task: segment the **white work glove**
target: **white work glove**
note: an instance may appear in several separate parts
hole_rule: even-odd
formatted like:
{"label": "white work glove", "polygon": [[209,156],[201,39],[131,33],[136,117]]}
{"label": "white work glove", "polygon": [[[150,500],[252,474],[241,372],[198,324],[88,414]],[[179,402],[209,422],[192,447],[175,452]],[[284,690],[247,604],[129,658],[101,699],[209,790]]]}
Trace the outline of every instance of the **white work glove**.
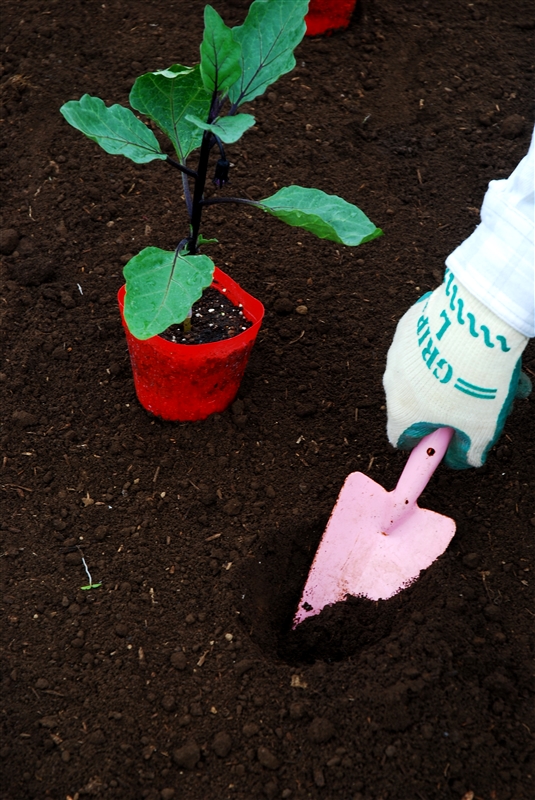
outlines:
{"label": "white work glove", "polygon": [[444,460],[448,466],[458,469],[481,466],[501,433],[515,396],[526,397],[532,388],[529,380],[521,371],[521,355],[529,339],[504,322],[479,301],[460,284],[451,271],[447,269],[444,282],[438,289],[423,296],[399,321],[387,358],[387,365],[383,380],[387,402],[387,434],[391,444],[402,449],[412,449],[421,438],[439,427],[449,426],[456,429]]}

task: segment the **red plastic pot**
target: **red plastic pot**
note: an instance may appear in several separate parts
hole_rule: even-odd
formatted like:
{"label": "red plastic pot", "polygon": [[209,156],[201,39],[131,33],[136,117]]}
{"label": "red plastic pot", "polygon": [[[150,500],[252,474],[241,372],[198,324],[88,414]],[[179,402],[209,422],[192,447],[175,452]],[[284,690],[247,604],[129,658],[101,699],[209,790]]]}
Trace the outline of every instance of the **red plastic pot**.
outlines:
{"label": "red plastic pot", "polygon": [[119,290],[118,301],[130,355],[137,397],[144,408],[155,415],[169,421],[192,421],[204,419],[211,414],[223,411],[235,399],[252,348],[264,315],[264,307],[260,302],[246,292],[224,272],[216,268],[212,286],[227,296],[233,304],[242,304],[244,316],[253,323],[251,327],[231,339],[209,344],[187,345],[172,343],[158,336],[145,340],[136,339],[128,329],[124,317],[125,285]]}
{"label": "red plastic pot", "polygon": [[306,36],[315,36],[323,34],[329,34],[334,31],[344,29],[348,26],[356,4],[356,0],[310,0],[309,10],[305,18],[307,27]]}

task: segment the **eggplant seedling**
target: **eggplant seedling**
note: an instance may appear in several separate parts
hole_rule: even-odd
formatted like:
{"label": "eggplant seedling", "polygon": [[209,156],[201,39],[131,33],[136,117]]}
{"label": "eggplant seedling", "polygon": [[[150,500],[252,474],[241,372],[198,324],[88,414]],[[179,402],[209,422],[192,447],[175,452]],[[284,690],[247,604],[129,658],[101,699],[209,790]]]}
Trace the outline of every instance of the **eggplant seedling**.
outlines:
{"label": "eggplant seedling", "polygon": [[[133,111],[121,105],[106,106],[100,98],[87,95],[64,104],[60,110],[66,120],[112,155],[122,155],[139,164],[159,160],[181,173],[183,191],[189,219],[189,231],[170,252],[154,247],[146,247],[125,265],[126,294],[124,316],[130,332],[138,339],[147,339],[164,331],[171,325],[190,322],[192,305],[212,282],[215,264],[200,248],[217,240],[205,238],[201,232],[203,210],[209,205],[227,203],[245,204],[276,217],[291,226],[298,226],[322,238],[352,247],[371,240],[382,233],[357,206],[317,189],[291,185],[262,200],[222,196],[205,197],[205,184],[210,178],[218,190],[223,190],[229,180],[230,163],[224,147],[238,141],[244,133],[256,124],[253,115],[239,111],[240,107],[260,96],[280,77],[295,68],[294,50],[304,37],[308,0],[254,0],[242,25],[230,28],[209,4],[204,9],[204,34],[200,49],[200,62],[192,67],[174,64],[166,69],[143,74],[135,82],[128,98]],[[176,158],[164,152],[150,127],[137,116],[134,110],[157,127],[171,140]],[[216,160],[211,173],[211,155],[215,148]]]}

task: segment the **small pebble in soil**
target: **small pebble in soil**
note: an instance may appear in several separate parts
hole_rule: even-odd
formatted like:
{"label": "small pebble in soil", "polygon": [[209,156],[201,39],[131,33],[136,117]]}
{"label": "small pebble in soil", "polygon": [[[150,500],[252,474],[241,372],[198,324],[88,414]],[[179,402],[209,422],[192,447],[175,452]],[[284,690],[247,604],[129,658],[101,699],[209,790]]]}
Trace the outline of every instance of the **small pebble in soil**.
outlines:
{"label": "small pebble in soil", "polygon": [[243,659],[235,664],[234,671],[237,676],[241,676],[250,670],[254,667],[254,662],[250,659]]}
{"label": "small pebble in soil", "polygon": [[175,669],[182,670],[186,669],[187,661],[186,657],[183,652],[179,651],[171,654],[170,660],[171,664]]}
{"label": "small pebble in soil", "polygon": [[263,788],[263,792],[267,799],[268,800],[274,800],[278,793],[278,786],[277,781],[274,779],[265,784]]}
{"label": "small pebble in soil", "polygon": [[309,726],[308,733],[309,739],[314,743],[320,744],[328,741],[335,735],[335,727],[328,719],[320,717],[316,717]]}
{"label": "small pebble in soil", "polygon": [[179,748],[178,748],[173,751],[173,759],[176,765],[185,769],[190,770],[194,769],[201,756],[200,749],[196,742],[191,741]]}
{"label": "small pebble in soil", "polygon": [[302,403],[298,402],[295,405],[295,410],[298,417],[303,418],[311,417],[316,413],[317,407],[316,403],[312,401],[307,402]]}
{"label": "small pebble in soil", "polygon": [[502,136],[509,139],[514,139],[522,134],[526,125],[526,120],[521,116],[517,114],[513,114],[504,119],[500,128]]}
{"label": "small pebble in soil", "polygon": [[165,711],[170,712],[174,710],[176,706],[175,698],[171,695],[164,695],[161,702],[162,706]]}
{"label": "small pebble in soil", "polygon": [[223,507],[223,511],[230,516],[237,516],[240,512],[242,508],[242,503],[236,498],[231,498]]}
{"label": "small pebble in soil", "polygon": [[0,253],[3,255],[11,255],[15,250],[19,242],[19,236],[16,229],[0,229]]}
{"label": "small pebble in soil", "polygon": [[465,566],[471,569],[475,569],[479,565],[480,561],[480,557],[478,553],[472,552],[464,556],[462,560]]}
{"label": "small pebble in soil", "polygon": [[155,748],[153,745],[147,745],[147,746],[143,748],[142,753],[144,760],[148,761],[152,756],[154,752]]}
{"label": "small pebble in soil", "polygon": [[12,420],[20,426],[24,428],[33,426],[38,423],[38,418],[34,415],[29,412],[22,410],[17,410],[12,413]]}
{"label": "small pebble in soil", "polygon": [[220,731],[214,737],[212,745],[214,751],[217,756],[221,758],[226,758],[230,752],[232,747],[232,740],[231,735],[224,731]]}
{"label": "small pebble in soil", "polygon": [[423,737],[428,740],[432,739],[434,735],[434,729],[432,725],[428,724],[424,724],[423,726],[422,724],[421,732]]}
{"label": "small pebble in soil", "polygon": [[242,730],[243,734],[246,738],[250,738],[255,735],[259,732],[259,726],[254,723],[248,723],[244,725]]}
{"label": "small pebble in soil", "polygon": [[501,615],[501,611],[498,605],[490,604],[483,609],[484,616],[490,621],[493,621],[499,619]]}
{"label": "small pebble in soil", "polygon": [[280,297],[273,303],[273,308],[277,314],[282,315],[287,315],[291,314],[294,310],[294,305],[290,299],[284,297]]}
{"label": "small pebble in soil", "polygon": [[297,720],[302,719],[305,714],[305,708],[303,704],[298,702],[295,702],[290,705],[289,710],[289,715],[292,720]]}
{"label": "small pebble in soil", "polygon": [[87,741],[95,745],[100,745],[104,744],[106,740],[105,735],[103,731],[98,729],[90,733],[87,737]]}
{"label": "small pebble in soil", "polygon": [[213,505],[216,503],[217,497],[216,491],[212,488],[205,484],[199,484],[199,490],[198,499],[203,505],[208,507]]}
{"label": "small pebble in soil", "polygon": [[325,785],[325,780],[323,770],[319,767],[314,767],[313,772],[313,778],[315,785],[319,788],[323,788]]}
{"label": "small pebble in soil", "polygon": [[260,746],[257,751],[257,756],[258,760],[262,766],[269,769],[274,770],[278,769],[280,763],[278,758],[267,748],[263,746]]}
{"label": "small pebble in soil", "polygon": [[108,527],[103,525],[101,525],[96,528],[94,532],[95,536],[95,538],[99,541],[100,541],[104,540],[108,532]]}

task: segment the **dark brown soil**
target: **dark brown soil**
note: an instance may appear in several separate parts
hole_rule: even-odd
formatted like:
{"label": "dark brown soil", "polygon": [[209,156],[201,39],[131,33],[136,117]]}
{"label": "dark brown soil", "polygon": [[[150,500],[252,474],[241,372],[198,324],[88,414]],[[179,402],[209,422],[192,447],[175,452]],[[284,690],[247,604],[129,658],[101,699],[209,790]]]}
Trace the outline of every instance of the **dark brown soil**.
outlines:
{"label": "dark brown soil", "polygon": [[245,317],[243,312],[238,306],[234,306],[223,294],[214,288],[210,287],[203,292],[202,297],[193,304],[191,318],[191,330],[185,333],[183,324],[173,325],[161,334],[162,338],[172,342],[184,344],[205,344],[224,340],[235,336],[251,327],[252,323]]}
{"label": "dark brown soil", "polygon": [[[488,180],[508,175],[527,150],[533,121],[533,3],[365,0],[347,32],[300,45],[297,70],[252,105],[259,125],[228,152],[234,166],[229,194],[260,197],[293,182],[340,194],[361,207],[386,235],[352,252],[240,207],[208,207],[204,235],[217,237],[216,262],[268,307],[236,404],[225,413],[196,424],[165,424],[145,414],[136,401],[116,299],[125,259],[147,244],[172,249],[187,231],[176,174],[162,164],[139,166],[105,154],[65,123],[57,109],[85,92],[124,104],[133,79],[142,72],[197,60],[204,2],[6,0],[1,34],[2,300],[2,588],[2,797],[8,800],[95,798],[210,800],[272,798],[347,800],[519,800],[533,797],[533,561],[535,458],[533,398],[517,403],[501,440],[482,469],[458,473],[440,467],[422,503],[457,520],[458,530],[448,550],[409,590],[385,604],[352,603],[327,611],[320,625],[291,634],[288,627],[318,540],[347,472],[360,469],[391,489],[407,457],[387,446],[381,372],[397,320],[418,296],[440,283],[445,256],[473,230]],[[230,25],[244,19],[246,0],[217,0],[215,6]],[[78,544],[98,589],[80,591],[87,582]],[[535,352],[529,345],[524,364],[534,377]]]}

